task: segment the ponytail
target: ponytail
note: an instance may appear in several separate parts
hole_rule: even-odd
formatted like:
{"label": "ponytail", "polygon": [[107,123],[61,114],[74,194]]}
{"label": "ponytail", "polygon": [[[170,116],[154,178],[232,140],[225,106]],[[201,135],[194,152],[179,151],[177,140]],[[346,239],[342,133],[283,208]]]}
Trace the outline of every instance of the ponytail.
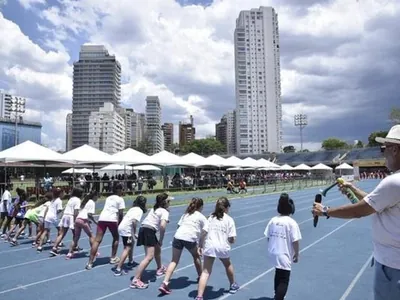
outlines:
{"label": "ponytail", "polygon": [[203,207],[203,200],[200,198],[194,197],[196,198],[193,198],[187,208],[185,213],[190,215],[197,211],[202,207]]}
{"label": "ponytail", "polygon": [[146,197],[142,196],[138,196],[133,203],[132,207],[138,207],[144,212],[142,213],[146,213],[147,211],[146,205],[147,201]]}
{"label": "ponytail", "polygon": [[95,190],[91,191],[90,193],[86,194],[84,198],[81,203],[80,208],[81,209],[83,209],[86,205],[88,201],[92,199],[97,195],[97,191]]}
{"label": "ponytail", "polygon": [[230,207],[230,203],[228,199],[226,197],[222,197],[217,200],[214,212],[213,211],[212,216],[217,218],[218,220],[222,219],[226,210]]}
{"label": "ponytail", "polygon": [[155,204],[153,207],[154,211],[159,208],[166,208],[167,206],[168,194],[164,193],[160,193],[162,194],[157,195],[156,199],[156,203]]}

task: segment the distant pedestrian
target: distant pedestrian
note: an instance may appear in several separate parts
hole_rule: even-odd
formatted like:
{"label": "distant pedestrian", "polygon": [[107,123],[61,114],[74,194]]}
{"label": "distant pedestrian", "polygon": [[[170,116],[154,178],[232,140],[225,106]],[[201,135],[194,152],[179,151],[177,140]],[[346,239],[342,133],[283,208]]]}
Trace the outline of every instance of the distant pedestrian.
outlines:
{"label": "distant pedestrian", "polygon": [[394,173],[388,177],[384,178],[372,192],[368,194],[362,191],[349,182],[340,185],[340,189],[344,194],[346,188],[350,188],[355,194],[360,201],[355,204],[350,204],[334,208],[327,207],[315,202],[312,211],[313,215],[326,216],[337,218],[349,219],[365,217],[371,215],[372,221],[372,238],[374,246],[374,260],[375,264],[374,285],[374,300],[400,300],[400,125],[396,125],[390,129],[386,138],[377,137],[375,140],[382,145],[381,149],[386,161],[387,168]]}

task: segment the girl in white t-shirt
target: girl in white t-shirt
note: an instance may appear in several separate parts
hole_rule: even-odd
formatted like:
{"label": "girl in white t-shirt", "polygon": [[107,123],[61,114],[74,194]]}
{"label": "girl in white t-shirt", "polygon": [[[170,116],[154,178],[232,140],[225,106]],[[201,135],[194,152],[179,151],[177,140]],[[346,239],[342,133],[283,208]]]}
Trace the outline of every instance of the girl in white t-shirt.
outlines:
{"label": "girl in white t-shirt", "polygon": [[229,292],[233,294],[239,289],[239,285],[235,282],[234,269],[230,259],[230,253],[231,245],[236,241],[236,229],[234,220],[228,215],[230,205],[229,201],[226,197],[222,197],[217,200],[214,212],[209,217],[207,226],[203,230],[207,233],[202,235],[200,242],[199,255],[204,255],[203,270],[199,282],[197,300],[203,300],[203,296],[209,277],[211,274],[215,258],[219,258],[225,267],[230,285]]}
{"label": "girl in white t-shirt", "polygon": [[288,194],[284,193],[280,196],[277,208],[279,215],[272,218],[269,222],[264,233],[268,240],[268,253],[271,260],[275,267],[274,290],[276,300],[283,300],[287,292],[290,276],[292,262],[297,263],[299,256],[299,240],[301,240],[301,233],[297,223],[291,216],[295,210],[294,201],[290,199]]}
{"label": "girl in white t-shirt", "polygon": [[[141,282],[141,277],[143,272],[154,258],[155,258],[157,266],[156,276],[165,275],[166,267],[161,264],[161,249],[166,227],[169,220],[169,213],[168,209],[170,204],[170,197],[165,193],[161,194],[157,195],[155,204],[141,224],[139,231],[137,242],[137,246],[144,246],[146,255],[138,267],[137,272],[131,283],[130,287],[134,289],[146,289],[149,284]],[[159,230],[160,234],[158,240],[156,234]]]}
{"label": "girl in white t-shirt", "polygon": [[169,282],[179,262],[184,247],[189,251],[193,258],[194,263],[199,278],[202,272],[202,265],[201,258],[198,251],[198,242],[200,237],[207,225],[207,219],[201,212],[203,208],[203,200],[200,198],[193,198],[186,210],[184,216],[183,214],[178,223],[178,229],[175,234],[172,244],[172,260],[168,266],[164,280],[159,289],[160,292],[164,294],[170,294]]}
{"label": "girl in white t-shirt", "polygon": [[81,198],[83,194],[83,190],[79,188],[74,188],[71,193],[71,197],[68,201],[66,205],[61,219],[59,224],[60,230],[52,249],[50,252],[51,255],[55,256],[59,255],[60,251],[59,250],[59,246],[62,241],[69,230],[71,230],[73,237],[75,236],[74,225],[77,215],[78,215],[81,203]]}
{"label": "girl in white t-shirt", "polygon": [[112,236],[113,240],[111,250],[110,264],[116,264],[119,262],[119,258],[117,255],[119,241],[118,224],[122,221],[123,217],[123,213],[125,208],[125,202],[122,197],[123,193],[123,187],[121,183],[116,183],[113,187],[113,195],[106,198],[104,206],[99,216],[97,226],[96,235],[91,248],[89,260],[85,268],[88,270],[91,270],[98,254],[98,249],[108,228]]}
{"label": "girl in white t-shirt", "polygon": [[132,208],[128,210],[118,228],[118,232],[122,239],[124,247],[124,249],[121,255],[120,260],[114,271],[114,276],[119,276],[126,273],[122,269],[122,267],[129,255],[128,267],[131,268],[134,266],[133,255],[133,251],[134,243],[137,238],[137,229],[138,225],[141,221],[143,214],[147,212],[146,204],[148,200],[143,196],[138,196],[133,203]]}
{"label": "girl in white t-shirt", "polygon": [[77,247],[81,234],[82,230],[85,232],[89,239],[90,246],[92,247],[93,241],[94,241],[94,237],[91,230],[90,223],[92,222],[97,225],[97,223],[93,216],[95,213],[95,203],[98,198],[98,192],[95,190],[84,196],[83,202],[81,202],[79,211],[75,221],[74,228],[74,236],[70,246],[69,252],[66,257],[66,259],[72,259],[74,251]]}

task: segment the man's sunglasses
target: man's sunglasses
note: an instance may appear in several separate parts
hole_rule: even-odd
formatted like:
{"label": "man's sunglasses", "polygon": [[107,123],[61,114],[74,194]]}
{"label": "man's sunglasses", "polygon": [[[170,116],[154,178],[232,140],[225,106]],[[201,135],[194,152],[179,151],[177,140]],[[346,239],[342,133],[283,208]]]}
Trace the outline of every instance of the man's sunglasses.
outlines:
{"label": "man's sunglasses", "polygon": [[382,145],[380,148],[382,154],[384,152],[386,148],[389,148],[397,146],[398,145]]}

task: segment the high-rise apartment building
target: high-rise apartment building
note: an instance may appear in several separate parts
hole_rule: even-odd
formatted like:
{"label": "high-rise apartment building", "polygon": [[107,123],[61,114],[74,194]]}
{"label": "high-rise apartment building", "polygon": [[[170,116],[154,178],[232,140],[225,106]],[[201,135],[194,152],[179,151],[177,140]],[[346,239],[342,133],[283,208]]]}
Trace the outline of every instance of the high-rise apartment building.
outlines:
{"label": "high-rise apartment building", "polygon": [[179,122],[179,147],[181,148],[188,144],[189,143],[195,140],[195,135],[196,131],[194,125],[194,120],[192,115],[190,115],[190,119],[189,123],[181,122]]}
{"label": "high-rise apartment building", "polygon": [[162,129],[164,137],[164,149],[170,152],[173,152],[174,138],[174,127],[173,123],[165,123],[162,125]]}
{"label": "high-rise apartment building", "polygon": [[116,109],[119,115],[124,119],[125,127],[125,141],[126,143],[125,148],[131,148],[132,146],[132,123],[134,120],[134,115],[135,113],[133,109],[129,108],[124,108],[120,107]]}
{"label": "high-rise apartment building", "polygon": [[66,117],[66,149],[65,149],[67,152],[71,150],[72,150],[72,113],[68,113]]}
{"label": "high-rise apartment building", "polygon": [[119,115],[112,103],[107,102],[96,112],[91,112],[89,119],[89,145],[109,154],[114,154],[126,149],[126,125],[123,117]]}
{"label": "high-rise apartment building", "polygon": [[236,154],[236,111],[234,110],[229,111],[222,117],[220,122],[216,124],[216,139],[220,141],[226,148],[226,153],[232,155]]}
{"label": "high-rise apartment building", "polygon": [[3,90],[0,90],[0,117],[3,118],[10,119],[11,117],[12,112],[11,111],[11,107],[12,95],[8,93]]}
{"label": "high-rise apartment building", "polygon": [[155,154],[164,150],[164,138],[163,133],[161,127],[161,118],[162,120],[160,100],[158,96],[147,96],[146,99],[146,132],[145,134],[150,144],[149,154],[151,155]]}
{"label": "high-rise apartment building", "polygon": [[235,38],[235,74],[236,96],[236,149],[238,154],[259,154],[267,152],[281,152],[282,144],[282,118],[279,39],[278,17],[274,9],[270,7],[262,7],[241,12],[236,21]]}
{"label": "high-rise apartment building", "polygon": [[78,61],[74,63],[73,78],[72,124],[72,148],[78,147],[89,142],[89,117],[91,113],[99,110],[106,102],[111,103],[116,107],[119,107],[121,95],[121,66],[115,56],[109,54],[106,48],[100,45],[83,45],[81,48]]}
{"label": "high-rise apartment building", "polygon": [[144,113],[140,113],[134,112],[132,117],[131,138],[131,147],[137,149],[142,141],[143,141],[145,137],[145,133],[146,125],[145,127],[146,122],[146,118]]}

